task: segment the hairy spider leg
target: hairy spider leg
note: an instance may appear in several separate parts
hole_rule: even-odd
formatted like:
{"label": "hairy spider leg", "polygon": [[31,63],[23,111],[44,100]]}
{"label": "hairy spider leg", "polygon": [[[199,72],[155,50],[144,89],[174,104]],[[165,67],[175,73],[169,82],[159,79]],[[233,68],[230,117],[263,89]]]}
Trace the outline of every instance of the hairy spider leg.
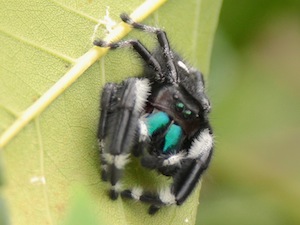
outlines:
{"label": "hairy spider leg", "polygon": [[103,41],[104,40],[94,40],[94,45],[101,47],[109,47],[112,49],[120,48],[123,47],[132,46],[133,48],[141,57],[146,63],[149,67],[153,69],[155,73],[155,77],[154,79],[158,82],[163,82],[165,78],[164,77],[160,64],[158,62],[152,55],[149,51],[140,41],[136,40],[129,40],[112,43],[108,43]]}
{"label": "hairy spider leg", "polygon": [[147,32],[151,33],[155,33],[157,37],[159,43],[162,48],[163,54],[166,60],[167,64],[168,71],[169,73],[167,79],[173,83],[178,81],[177,70],[174,63],[174,57],[170,47],[166,32],[159,28],[154,27],[138,23],[134,21],[130,18],[128,14],[124,13],[123,12],[120,16],[123,21],[124,22],[132,26],[133,28],[141,30]]}
{"label": "hairy spider leg", "polygon": [[101,169],[101,177],[103,181],[107,181],[108,177],[108,165],[104,157],[104,139],[106,138],[107,132],[107,126],[108,114],[112,111],[110,108],[112,102],[115,97],[116,85],[111,83],[107,83],[104,87],[102,92],[100,104],[101,108],[100,112],[101,116],[99,121],[97,137],[98,137],[100,153]]}
{"label": "hairy spider leg", "polygon": [[138,119],[146,101],[150,87],[147,79],[128,78],[121,85],[115,84],[106,84],[102,94],[101,107],[101,114],[98,134],[101,150],[101,160],[103,164],[102,177],[109,181],[111,185],[110,197],[113,199],[117,198],[121,187],[119,181],[122,175],[123,170],[128,162],[131,148],[134,142],[135,134],[138,124]]}
{"label": "hairy spider leg", "polygon": [[173,175],[173,183],[168,187],[159,191],[158,193],[143,192],[142,188],[138,188],[128,189],[121,192],[122,197],[129,198],[144,202],[150,203],[149,214],[155,214],[162,206],[169,205],[181,205],[187,198],[190,195],[201,178],[201,176],[208,166],[213,152],[213,140],[212,133],[208,127],[199,132],[198,137],[193,143],[188,152],[187,156],[178,157],[172,162],[168,166],[179,163],[181,168]]}

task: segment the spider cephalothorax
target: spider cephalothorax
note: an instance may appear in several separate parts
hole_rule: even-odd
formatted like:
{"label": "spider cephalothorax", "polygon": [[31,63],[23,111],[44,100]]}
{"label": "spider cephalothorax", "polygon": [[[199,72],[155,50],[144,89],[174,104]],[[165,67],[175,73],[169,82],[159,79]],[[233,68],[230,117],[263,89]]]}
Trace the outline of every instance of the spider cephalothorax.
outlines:
{"label": "spider cephalothorax", "polygon": [[[111,183],[110,197],[115,200],[119,194],[124,197],[150,203],[149,213],[153,214],[163,205],[182,204],[191,193],[209,164],[212,155],[213,145],[213,134],[208,119],[208,114],[210,110],[210,103],[204,92],[204,82],[202,74],[197,70],[184,62],[170,47],[166,34],[163,30],[134,22],[127,14],[121,14],[121,20],[135,28],[147,32],[156,34],[159,46],[152,54],[137,40],[129,40],[113,43],[107,43],[98,39],[94,44],[101,47],[108,47],[114,49],[131,45],[144,61],[144,73],[139,77],[126,79],[121,84],[107,83],[103,90],[101,100],[101,114],[98,131],[102,168],[102,179]],[[124,190],[120,189],[120,178],[131,154],[141,157],[141,165],[147,168],[156,170],[160,173],[173,178],[172,184],[168,187],[155,193],[145,192],[142,187],[134,187]]]}

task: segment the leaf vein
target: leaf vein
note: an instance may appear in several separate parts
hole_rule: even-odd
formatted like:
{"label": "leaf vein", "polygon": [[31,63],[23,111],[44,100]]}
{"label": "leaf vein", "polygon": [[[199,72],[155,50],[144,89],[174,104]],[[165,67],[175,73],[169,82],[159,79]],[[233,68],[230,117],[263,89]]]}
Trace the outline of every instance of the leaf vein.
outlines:
{"label": "leaf vein", "polygon": [[16,35],[6,31],[2,29],[1,28],[0,33],[1,33],[16,40],[33,47],[37,49],[45,52],[58,58],[60,58],[67,62],[72,63],[76,62],[75,61],[75,59],[61,53],[50,48],[45,47],[37,44],[27,39]]}
{"label": "leaf vein", "polygon": [[49,202],[48,192],[46,175],[45,174],[44,155],[44,145],[42,140],[42,136],[40,126],[39,118],[38,116],[35,120],[35,124],[37,135],[39,147],[39,152],[40,170],[40,176],[44,178],[46,182],[42,183],[43,193],[45,203],[47,219],[48,219],[50,225],[54,224],[53,223]]}
{"label": "leaf vein", "polygon": [[53,3],[67,11],[74,13],[80,16],[93,22],[97,23],[99,22],[98,19],[95,18],[86,14],[81,11],[75,9],[65,5],[55,0],[48,0],[52,2],[53,2]]}

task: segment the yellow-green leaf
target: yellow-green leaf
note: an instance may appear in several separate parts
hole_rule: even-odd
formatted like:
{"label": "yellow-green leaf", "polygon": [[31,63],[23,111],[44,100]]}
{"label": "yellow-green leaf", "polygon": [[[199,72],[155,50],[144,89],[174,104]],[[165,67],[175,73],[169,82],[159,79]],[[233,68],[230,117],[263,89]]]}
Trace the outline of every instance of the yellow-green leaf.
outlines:
{"label": "yellow-green leaf", "polygon": [[[82,60],[82,56],[92,48],[92,39],[96,37],[105,38],[113,23],[104,19],[109,17],[113,21],[120,22],[119,15],[122,12],[132,13],[145,1],[135,0],[126,1],[114,0],[92,1],[88,0],[72,1],[53,0],[25,1],[21,0],[9,1],[0,0],[0,39],[1,43],[0,58],[0,137],[4,160],[6,183],[4,187],[4,197],[7,201],[12,224],[60,224],[65,216],[73,187],[79,183],[87,188],[93,199],[93,206],[99,217],[114,224],[194,224],[198,204],[199,187],[183,206],[162,209],[158,214],[152,217],[147,214],[147,205],[119,199],[113,203],[107,196],[108,185],[101,183],[99,173],[100,167],[96,135],[99,113],[99,92],[106,81],[120,81],[126,77],[137,75],[141,72],[140,61],[129,49],[112,51],[88,68],[72,86],[64,86],[52,100],[29,119],[28,125],[13,133],[13,139],[5,139],[7,132],[23,114],[29,108],[69,71]],[[166,30],[172,44],[187,60],[207,74],[209,66],[210,55],[221,3],[221,0],[202,0],[174,1],[170,0],[150,15],[145,23],[161,27]],[[145,184],[158,184],[152,173],[146,180],[144,171],[140,177],[131,176],[140,169],[131,165],[126,182],[132,185],[139,179]],[[140,38],[148,47],[152,47],[156,38],[134,31],[128,37]],[[98,22],[104,20],[105,25]]]}

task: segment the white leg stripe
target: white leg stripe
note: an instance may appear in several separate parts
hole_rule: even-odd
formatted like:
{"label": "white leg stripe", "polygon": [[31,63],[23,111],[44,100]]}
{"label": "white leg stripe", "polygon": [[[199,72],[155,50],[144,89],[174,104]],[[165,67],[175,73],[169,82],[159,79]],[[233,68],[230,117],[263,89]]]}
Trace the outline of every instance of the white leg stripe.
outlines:
{"label": "white leg stripe", "polygon": [[133,199],[138,200],[139,200],[143,192],[143,189],[140,187],[134,187],[131,191],[131,195]]}
{"label": "white leg stripe", "polygon": [[135,109],[139,111],[141,111],[142,110],[144,106],[148,96],[149,96],[150,92],[150,87],[148,79],[137,79],[136,84],[136,100]]}
{"label": "white leg stripe", "polygon": [[199,136],[194,140],[191,147],[189,151],[188,158],[193,158],[193,159],[197,158],[201,158],[201,160],[206,160],[208,156],[213,145],[213,136],[210,134],[208,129],[205,129],[205,130],[201,132]]}
{"label": "white leg stripe", "polygon": [[117,192],[121,192],[122,188],[122,186],[120,182],[117,182],[115,185],[111,186],[111,189]]}
{"label": "white leg stripe", "polygon": [[114,158],[114,164],[117,169],[124,169],[125,165],[128,163],[129,159],[129,154],[125,154],[121,155],[116,155]]}
{"label": "white leg stripe", "polygon": [[185,154],[182,152],[179,153],[171,156],[169,158],[163,161],[163,166],[167,166],[171,165],[180,164],[181,160],[184,158]]}
{"label": "white leg stripe", "polygon": [[170,188],[164,188],[166,189],[162,189],[159,193],[159,197],[162,202],[167,205],[175,204],[176,203],[176,199],[174,195],[173,193],[172,195]]}
{"label": "white leg stripe", "polygon": [[117,169],[124,169],[125,165],[129,162],[129,158],[130,154],[113,155],[109,153],[103,153],[102,156],[107,164],[111,165],[114,164]]}
{"label": "white leg stripe", "polygon": [[107,164],[112,164],[114,160],[114,156],[109,153],[103,153],[102,156]]}

